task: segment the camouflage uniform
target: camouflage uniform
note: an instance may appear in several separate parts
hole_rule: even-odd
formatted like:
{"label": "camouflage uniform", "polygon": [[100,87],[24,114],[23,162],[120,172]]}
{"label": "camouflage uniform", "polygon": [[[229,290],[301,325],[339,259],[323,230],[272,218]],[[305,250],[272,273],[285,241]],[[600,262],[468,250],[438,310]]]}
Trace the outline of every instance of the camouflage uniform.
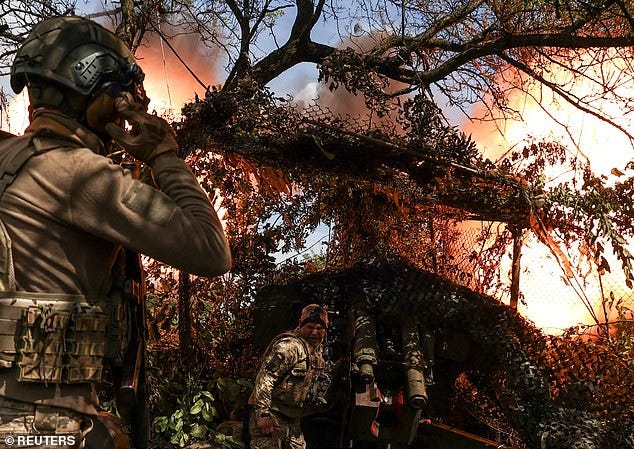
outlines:
{"label": "camouflage uniform", "polygon": [[[87,419],[80,414],[68,410],[31,404],[0,397],[0,447],[15,447],[22,442],[18,438],[38,434],[45,435],[49,438],[36,440],[34,436],[30,442],[43,449],[56,449],[79,448],[86,434],[92,430],[92,420]],[[26,439],[23,443],[29,443]]]}
{"label": "camouflage uniform", "polygon": [[[271,343],[265,352],[264,359],[256,378],[252,399],[254,412],[249,423],[252,449],[305,449],[305,443],[300,424],[300,417],[322,410],[326,404],[325,396],[330,382],[327,366],[322,355],[323,346],[312,347],[299,335],[299,329],[292,332],[280,334]],[[277,422],[277,426],[272,436],[263,435],[257,427],[257,419],[271,415]]]}
{"label": "camouflage uniform", "polygon": [[[52,447],[83,447],[85,434],[94,429],[87,439],[96,441],[94,447],[113,448],[104,441],[109,433],[96,418],[98,407],[96,385],[101,380],[103,361],[117,357],[129,342],[132,323],[127,305],[123,303],[122,262],[126,249],[145,254],[187,272],[208,276],[226,272],[230,263],[230,254],[221,224],[206,195],[185,163],[172,150],[147,161],[160,191],[133,178],[132,174],[105,157],[104,138],[82,121],[55,108],[35,108],[25,135],[0,141],[0,448],[8,436],[28,435],[73,436],[76,444],[60,445],[61,439],[53,440]],[[61,57],[72,50],[69,57],[85,51],[82,61],[67,63],[70,71],[90,67],[92,55],[98,69],[114,64],[134,66],[131,55],[111,33],[86,19],[67,17],[43,22],[43,29],[33,31],[18,54],[24,60],[17,69],[30,71],[39,61]],[[42,71],[42,77],[55,73],[56,79],[72,84],[73,77],[64,78],[66,72]],[[21,90],[25,82],[18,71],[13,83]],[[29,96],[37,95],[37,82],[29,86]],[[36,447],[47,447],[45,442],[36,441]],[[98,78],[85,78],[82,82],[91,83]],[[73,42],[69,49],[63,45],[68,40]],[[39,93],[48,94],[42,87]]]}

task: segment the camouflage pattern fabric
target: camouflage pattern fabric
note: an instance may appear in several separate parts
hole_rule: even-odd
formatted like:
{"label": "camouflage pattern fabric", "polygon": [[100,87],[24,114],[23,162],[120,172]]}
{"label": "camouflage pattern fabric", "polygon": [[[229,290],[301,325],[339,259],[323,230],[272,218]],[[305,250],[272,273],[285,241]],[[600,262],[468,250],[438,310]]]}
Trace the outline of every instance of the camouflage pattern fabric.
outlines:
{"label": "camouflage pattern fabric", "polygon": [[272,435],[263,435],[258,428],[256,422],[256,417],[252,414],[249,421],[249,427],[251,436],[250,449],[305,449],[306,445],[302,432],[299,419],[288,418],[279,413],[273,412],[270,415],[277,421],[278,425]]}
{"label": "camouflage pattern fabric", "polygon": [[35,447],[42,449],[90,449],[85,446],[85,435],[92,430],[93,424],[91,418],[65,409],[43,406],[16,401],[0,396],[0,448]]}
{"label": "camouflage pattern fabric", "polygon": [[[254,410],[250,420],[251,449],[304,449],[305,444],[300,425],[300,417],[324,409],[326,402],[325,395],[331,380],[327,373],[327,365],[322,355],[323,346],[313,347],[299,335],[299,328],[293,331],[281,334],[274,338],[265,352],[261,366],[256,378],[252,399]],[[271,415],[279,424],[272,436],[262,435],[256,424],[257,419]]]}
{"label": "camouflage pattern fabric", "polygon": [[324,394],[326,389],[317,383],[328,377],[325,372],[326,364],[322,355],[322,346],[313,348],[300,336],[297,329],[291,333],[285,333],[278,336],[274,339],[265,352],[264,359],[255,381],[253,405],[257,418],[263,413],[268,414],[272,410],[279,412],[290,418],[298,418],[310,412],[315,407],[323,406],[325,402],[324,397],[314,397],[317,393]]}

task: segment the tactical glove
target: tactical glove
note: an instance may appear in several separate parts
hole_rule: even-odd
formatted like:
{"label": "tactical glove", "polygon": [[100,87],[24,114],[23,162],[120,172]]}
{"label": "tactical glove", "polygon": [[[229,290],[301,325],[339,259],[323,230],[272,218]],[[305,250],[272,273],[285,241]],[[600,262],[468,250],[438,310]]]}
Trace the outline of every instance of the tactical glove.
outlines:
{"label": "tactical glove", "polygon": [[164,119],[146,112],[143,104],[135,102],[131,94],[125,92],[115,100],[115,108],[118,114],[133,127],[130,133],[114,123],[107,123],[105,128],[111,138],[131,155],[142,162],[149,163],[162,154],[176,151],[178,147],[174,132],[170,126]]}

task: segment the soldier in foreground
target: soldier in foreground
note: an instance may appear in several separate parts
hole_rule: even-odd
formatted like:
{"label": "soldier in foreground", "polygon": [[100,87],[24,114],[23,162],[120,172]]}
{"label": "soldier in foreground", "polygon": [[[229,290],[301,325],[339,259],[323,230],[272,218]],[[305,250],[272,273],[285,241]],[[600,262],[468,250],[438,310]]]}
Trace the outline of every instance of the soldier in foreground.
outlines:
{"label": "soldier in foreground", "polygon": [[[113,416],[99,415],[96,390],[106,362],[119,379],[133,396],[139,390],[139,363],[144,354],[143,335],[143,277],[137,253],[142,253],[184,271],[203,276],[217,276],[229,270],[232,261],[220,221],[206,195],[185,163],[176,155],[177,145],[173,131],[165,121],[146,112],[148,101],[143,86],[144,75],[128,48],[112,33],[96,23],[79,17],[56,17],[37,24],[18,51],[11,70],[11,84],[16,94],[26,87],[30,98],[30,124],[24,135],[0,141],[0,409],[0,445],[33,441],[36,447],[75,448],[131,448],[128,435],[122,433]],[[132,156],[150,167],[158,190],[139,181],[108,158],[114,140]],[[147,440],[137,435],[136,446],[141,448]],[[123,128],[124,119],[132,126],[131,134]]]}
{"label": "soldier in foreground", "polygon": [[253,409],[249,422],[251,449],[301,449],[306,447],[300,424],[300,418],[308,414],[324,410],[327,404],[325,397],[330,383],[323,354],[323,345],[328,325],[327,310],[315,303],[305,307],[302,311],[297,328],[290,332],[283,333],[274,338],[265,351],[262,364],[257,375],[251,401]]}

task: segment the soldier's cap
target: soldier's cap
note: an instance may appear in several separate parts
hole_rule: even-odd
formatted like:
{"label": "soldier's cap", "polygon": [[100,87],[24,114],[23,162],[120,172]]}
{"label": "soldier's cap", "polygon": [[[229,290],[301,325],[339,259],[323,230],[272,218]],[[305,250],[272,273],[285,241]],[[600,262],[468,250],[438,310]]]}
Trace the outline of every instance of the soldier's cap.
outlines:
{"label": "soldier's cap", "polygon": [[323,307],[317,304],[309,304],[303,308],[301,314],[299,327],[302,327],[307,324],[312,323],[321,324],[324,328],[328,328],[328,316],[326,308]]}

